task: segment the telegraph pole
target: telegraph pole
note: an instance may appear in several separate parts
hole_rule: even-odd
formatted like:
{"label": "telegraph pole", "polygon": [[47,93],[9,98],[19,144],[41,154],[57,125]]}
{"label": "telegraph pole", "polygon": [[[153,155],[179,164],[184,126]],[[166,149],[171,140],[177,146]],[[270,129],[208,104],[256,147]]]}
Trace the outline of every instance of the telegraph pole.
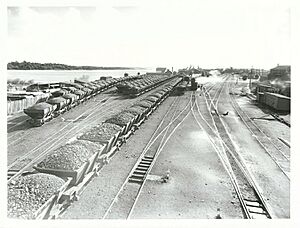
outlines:
{"label": "telegraph pole", "polygon": [[249,88],[251,92],[251,88],[252,86],[251,81],[253,74],[253,65],[250,72],[250,75],[249,80],[250,78],[249,83]]}

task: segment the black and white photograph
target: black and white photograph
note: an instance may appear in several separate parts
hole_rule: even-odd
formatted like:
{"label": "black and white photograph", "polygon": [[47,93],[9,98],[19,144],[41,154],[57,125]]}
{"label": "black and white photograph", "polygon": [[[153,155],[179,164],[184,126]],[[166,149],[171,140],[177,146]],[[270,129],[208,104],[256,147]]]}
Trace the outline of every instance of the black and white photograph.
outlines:
{"label": "black and white photograph", "polygon": [[[5,51],[3,55],[5,67],[7,104],[2,128],[6,147],[2,156],[5,161],[2,172],[8,186],[3,186],[5,201],[2,205],[5,221],[11,226],[30,220],[34,224],[39,221],[50,225],[53,220],[74,222],[83,220],[90,221],[98,227],[107,221],[143,221],[150,227],[158,227],[169,222],[193,221],[193,226],[211,225],[209,221],[233,221],[258,220],[264,224],[278,225],[277,221],[292,226],[296,224],[297,197],[298,180],[297,171],[297,150],[291,140],[291,113],[292,100],[291,85],[295,75],[292,43],[294,2],[281,0],[230,0],[226,1],[216,0],[122,0],[78,3],[74,0],[65,2],[13,1],[4,3],[5,21]],[[293,119],[298,114],[293,105]],[[293,83],[293,92],[297,92],[297,85]]]}

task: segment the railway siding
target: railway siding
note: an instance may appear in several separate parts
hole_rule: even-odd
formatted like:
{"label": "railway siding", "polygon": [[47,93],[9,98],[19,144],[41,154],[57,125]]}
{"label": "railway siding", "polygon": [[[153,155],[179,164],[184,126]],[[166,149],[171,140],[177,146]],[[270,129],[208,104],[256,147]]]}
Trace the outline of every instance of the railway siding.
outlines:
{"label": "railway siding", "polygon": [[96,219],[103,218],[110,205],[127,178],[132,168],[137,161],[146,144],[150,139],[152,134],[158,126],[164,115],[172,104],[175,98],[176,97],[169,97],[164,103],[164,105],[160,106],[151,116],[148,121],[141,125],[138,131],[134,134],[133,138],[129,139],[127,143],[123,145],[121,149],[111,160],[107,165],[103,167],[98,177],[94,178],[92,182],[87,186],[85,190],[81,195],[81,199],[70,206],[66,212],[62,215],[61,219],[72,219],[81,218]]}
{"label": "railway siding", "polygon": [[[149,112],[143,119],[151,119],[140,125],[135,117],[136,124],[128,123],[132,131],[117,140],[116,136],[117,145],[104,157],[99,157],[93,170],[87,174],[82,183],[69,189],[63,195],[65,201],[67,208],[59,217],[64,219],[85,218],[106,218],[110,219],[143,218],[253,218],[289,218],[290,197],[289,192],[289,159],[274,140],[261,130],[240,107],[228,90],[229,76],[225,75],[222,80],[212,85],[204,93],[186,91],[182,96],[170,97],[155,109],[148,108]],[[9,172],[13,176],[24,171],[30,171],[32,166],[52,150],[73,138],[84,130],[97,124],[148,95],[148,92],[134,99],[124,99],[111,93],[101,94],[82,105],[68,112],[60,119],[55,119],[47,124],[47,128],[26,129],[26,122],[17,122],[10,128],[9,147],[20,148],[22,140],[32,146],[29,154],[20,155],[13,163],[16,151],[10,154]],[[41,135],[46,139],[43,143],[35,144],[32,132],[45,132],[46,129],[57,133],[47,138],[45,133]],[[61,205],[56,205],[60,211]]]}
{"label": "railway siding", "polygon": [[289,218],[290,214],[289,207],[290,203],[289,198],[290,181],[283,171],[272,157],[271,157],[257,140],[257,137],[253,137],[253,133],[247,128],[240,118],[231,118],[236,116],[235,109],[230,101],[228,90],[224,90],[223,94],[220,98],[219,106],[218,108],[229,111],[230,116],[226,117],[221,117],[221,119],[224,124],[225,130],[229,135],[235,149],[237,153],[237,156],[240,156],[253,178],[261,194],[272,214],[274,218]]}
{"label": "railway siding", "polygon": [[214,218],[219,214],[224,218],[233,218],[242,217],[242,213],[239,202],[235,194],[229,178],[224,170],[223,166],[209,140],[205,133],[199,129],[191,113],[190,113],[184,122],[180,125],[161,152],[150,173],[153,176],[163,177],[169,169],[170,175],[169,180],[165,183],[155,180],[147,179],[139,199],[131,215],[131,218]]}

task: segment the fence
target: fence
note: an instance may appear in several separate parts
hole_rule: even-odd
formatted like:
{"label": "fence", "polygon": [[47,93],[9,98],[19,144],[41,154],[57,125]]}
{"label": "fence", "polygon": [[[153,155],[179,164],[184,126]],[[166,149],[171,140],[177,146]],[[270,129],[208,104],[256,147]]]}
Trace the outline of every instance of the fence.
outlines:
{"label": "fence", "polygon": [[30,97],[26,97],[25,99],[12,101],[7,101],[7,115],[11,115],[22,111],[24,111],[22,110],[33,105],[39,100],[42,99],[44,99],[48,96],[44,95],[36,95],[38,96]]}

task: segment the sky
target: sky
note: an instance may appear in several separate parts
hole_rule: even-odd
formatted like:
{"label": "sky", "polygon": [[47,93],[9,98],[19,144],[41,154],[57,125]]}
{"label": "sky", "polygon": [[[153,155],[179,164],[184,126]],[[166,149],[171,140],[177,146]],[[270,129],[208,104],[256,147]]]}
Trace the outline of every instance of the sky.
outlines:
{"label": "sky", "polygon": [[290,50],[290,9],[287,0],[243,0],[183,0],[154,0],[150,1],[142,0],[104,1],[93,7],[8,7],[8,61],[54,62],[75,65],[112,66],[145,67],[174,67],[174,69],[192,65],[204,68],[229,67],[246,68],[251,67],[269,69],[279,64],[285,65],[291,63]]}

